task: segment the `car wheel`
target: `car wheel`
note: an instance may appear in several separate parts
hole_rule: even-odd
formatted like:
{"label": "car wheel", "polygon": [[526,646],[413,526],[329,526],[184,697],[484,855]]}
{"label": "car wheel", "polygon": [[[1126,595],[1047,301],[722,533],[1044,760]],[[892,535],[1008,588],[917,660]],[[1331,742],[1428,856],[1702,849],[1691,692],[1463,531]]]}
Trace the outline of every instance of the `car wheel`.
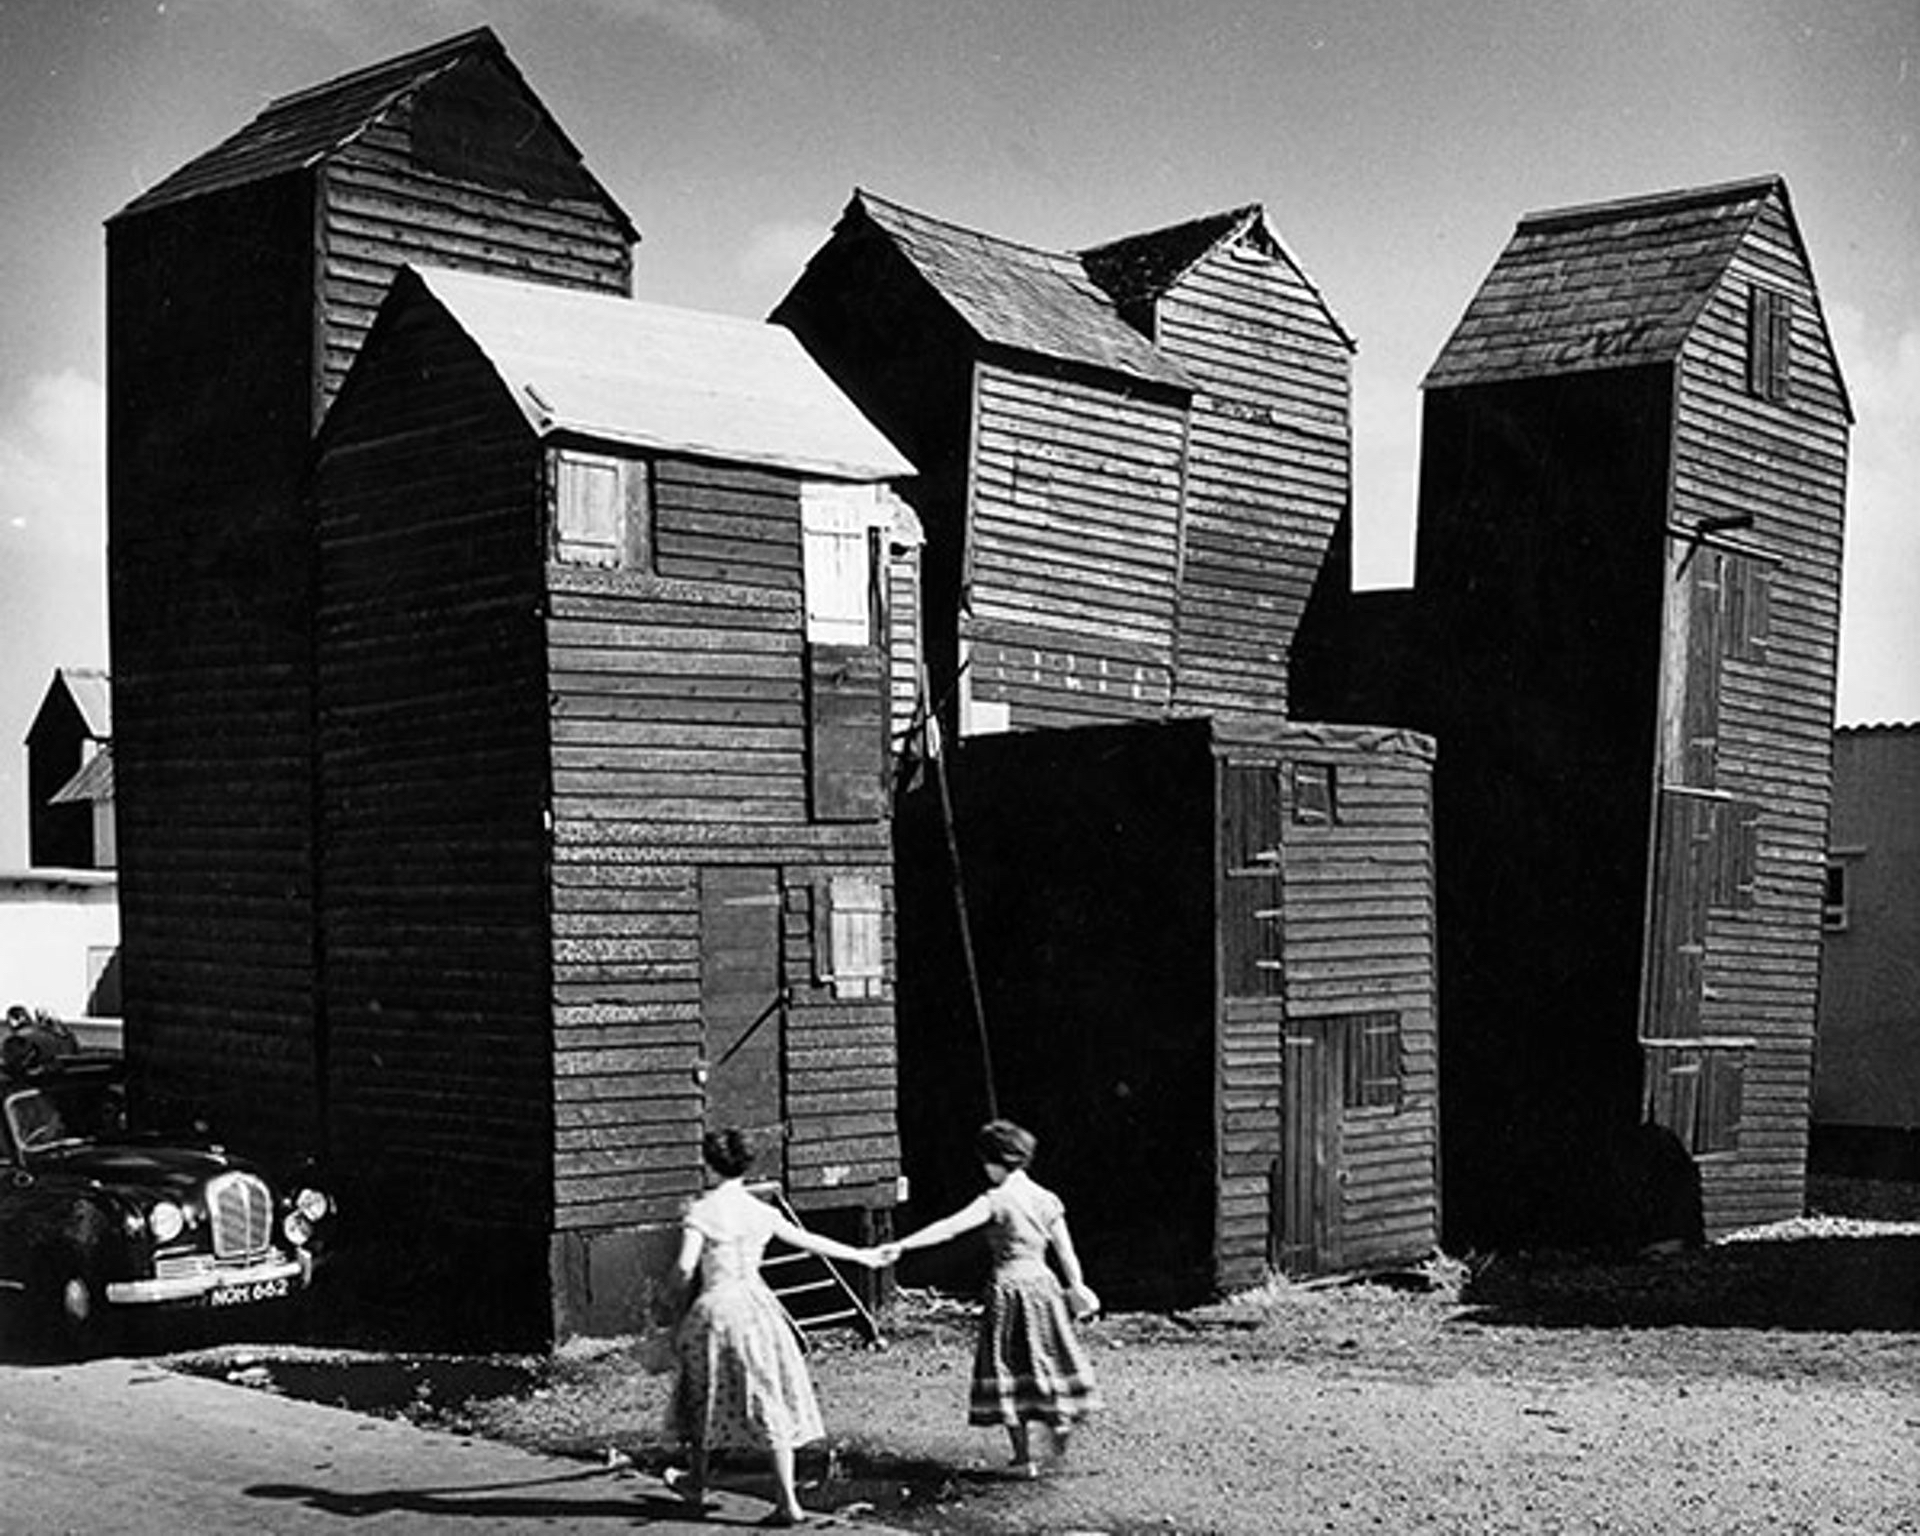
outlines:
{"label": "car wheel", "polygon": [[93,1268],[77,1255],[65,1255],[52,1264],[47,1271],[47,1284],[43,1297],[50,1326],[47,1342],[66,1356],[88,1359],[110,1352],[118,1337],[117,1323]]}

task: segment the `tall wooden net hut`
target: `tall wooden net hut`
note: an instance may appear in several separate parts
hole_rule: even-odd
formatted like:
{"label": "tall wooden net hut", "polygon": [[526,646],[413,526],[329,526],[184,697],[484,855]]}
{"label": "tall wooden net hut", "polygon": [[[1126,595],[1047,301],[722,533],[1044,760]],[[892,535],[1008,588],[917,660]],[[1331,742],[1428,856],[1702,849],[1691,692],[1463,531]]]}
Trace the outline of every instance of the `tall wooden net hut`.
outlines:
{"label": "tall wooden net hut", "polygon": [[1526,216],[1426,376],[1415,590],[1381,626],[1330,581],[1296,662],[1296,699],[1330,718],[1373,718],[1385,709],[1442,741],[1436,782],[1450,1234],[1460,1243],[1678,1235],[1661,1166],[1698,1185],[1692,1220],[1713,1232],[1802,1210],[1831,763],[1847,442],[1852,415],[1805,247],[1784,182],[1765,178]]}
{"label": "tall wooden net hut", "polygon": [[118,691],[115,750],[128,1054],[138,1092],[154,1113],[191,1112],[265,1153],[313,1149],[324,1139],[316,965],[312,537],[300,491],[312,439],[397,268],[417,259],[618,294],[629,291],[635,229],[486,28],[273,100],[252,121],[130,202],[107,223],[110,634]]}

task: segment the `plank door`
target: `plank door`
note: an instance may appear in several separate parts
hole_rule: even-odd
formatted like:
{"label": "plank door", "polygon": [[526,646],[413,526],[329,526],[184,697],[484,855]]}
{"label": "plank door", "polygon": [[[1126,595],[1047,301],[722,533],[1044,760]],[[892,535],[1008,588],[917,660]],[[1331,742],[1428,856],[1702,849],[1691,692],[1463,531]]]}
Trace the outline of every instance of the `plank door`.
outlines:
{"label": "plank door", "polygon": [[1292,1020],[1286,1029],[1280,1137],[1280,1159],[1272,1186],[1272,1263],[1281,1273],[1307,1276],[1339,1268],[1340,1259],[1341,1194],[1340,1135],[1345,1036],[1338,1020]]}
{"label": "plank door", "polygon": [[749,1134],[763,1153],[759,1172],[766,1177],[783,1177],[784,1122],[782,1081],[784,1018],[781,991],[781,902],[779,870],[761,867],[703,869],[700,880],[700,993],[707,1075],[705,1090],[705,1125],[709,1130],[732,1126]]}

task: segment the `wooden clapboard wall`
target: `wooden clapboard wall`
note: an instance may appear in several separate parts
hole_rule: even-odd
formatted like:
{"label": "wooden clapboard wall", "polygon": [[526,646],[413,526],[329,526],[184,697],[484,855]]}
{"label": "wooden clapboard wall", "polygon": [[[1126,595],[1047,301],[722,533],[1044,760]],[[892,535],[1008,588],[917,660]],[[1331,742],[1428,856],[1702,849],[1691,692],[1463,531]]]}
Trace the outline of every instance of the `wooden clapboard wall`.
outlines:
{"label": "wooden clapboard wall", "polygon": [[[1256,1285],[1270,1268],[1305,1275],[1407,1261],[1431,1250],[1439,1241],[1439,1060],[1435,987],[1436,922],[1431,803],[1432,742],[1411,733],[1328,726],[1250,726],[1224,721],[1215,726],[1222,790],[1221,933],[1216,1248],[1221,1285]],[[1241,929],[1265,930],[1255,944],[1272,971],[1266,988],[1237,958],[1246,942]],[[1247,873],[1263,868],[1247,900],[1234,899]]]}
{"label": "wooden clapboard wall", "polygon": [[[1827,337],[1820,298],[1782,187],[1775,189],[1753,221],[1680,352],[1673,429],[1672,523],[1681,528],[1752,518],[1700,547],[1678,539],[1669,545],[1669,590],[1681,601],[1693,582],[1713,584],[1719,612],[1712,788],[1725,797],[1725,818],[1748,823],[1747,871],[1753,888],[1712,902],[1706,929],[1697,1020],[1699,1038],[1741,1041],[1733,1148],[1699,1158],[1709,1228],[1721,1230],[1798,1213],[1803,1195],[1820,959],[1820,915],[1829,807],[1847,449],[1851,413]],[[1786,300],[1788,329],[1779,399],[1757,391],[1748,370],[1756,288]],[[1671,1039],[1676,1032],[1650,1016],[1642,1034]],[[1662,782],[1684,782],[1685,765],[1668,763]],[[1670,648],[1682,632],[1670,623]]]}
{"label": "wooden clapboard wall", "polygon": [[393,269],[421,258],[582,286],[627,290],[633,232],[484,28],[271,103],[254,122],[130,203],[108,225],[109,462],[109,590],[118,711],[116,753],[128,1053],[142,1099],[153,1114],[201,1113],[230,1137],[269,1153],[315,1147],[324,1139],[315,1020],[312,533],[299,493],[311,436]]}
{"label": "wooden clapboard wall", "polygon": [[330,418],[313,477],[313,510],[319,546],[316,660],[321,997],[328,1026],[323,1067],[336,1166],[365,1230],[406,1237],[433,1230],[467,1262],[466,1242],[478,1231],[496,1255],[518,1254],[524,1282],[544,1265],[544,1233],[553,1207],[545,826],[547,731],[538,531],[531,521],[542,455],[477,349],[435,316],[402,313]]}
{"label": "wooden clapboard wall", "polygon": [[[829,821],[814,816],[811,762],[816,746],[800,595],[799,481],[792,475],[661,456],[650,464],[657,574],[547,566],[553,769],[556,1200],[562,1230],[665,1221],[699,1185],[704,1070],[721,1071],[702,1027],[701,872],[717,867],[767,870],[779,902],[779,963],[764,976],[767,1005],[786,987],[787,1004],[760,1026],[782,1073],[789,1138],[761,1171],[785,1180],[800,1207],[890,1205],[896,1172],[891,990],[849,998],[822,979],[820,910],[835,874],[868,876],[891,903],[890,845],[885,817]],[[862,717],[876,786],[882,772],[885,696],[876,648]]]}
{"label": "wooden clapboard wall", "polygon": [[1184,411],[1175,403],[1132,395],[1117,384],[983,362],[976,371],[972,492],[965,584],[973,600],[960,625],[971,660],[968,685],[972,702],[1004,706],[1013,729],[1164,715],[1170,700],[1174,666],[1174,599],[1179,551]]}
{"label": "wooden clapboard wall", "polygon": [[1186,458],[1185,512],[1178,597],[1178,676],[1172,705],[1178,711],[1252,714],[1279,720],[1287,715],[1287,659],[1293,636],[1350,487],[1350,378],[1352,345],[1293,261],[1256,220],[1198,260],[1154,305],[1153,336],[1158,347],[1198,381]]}

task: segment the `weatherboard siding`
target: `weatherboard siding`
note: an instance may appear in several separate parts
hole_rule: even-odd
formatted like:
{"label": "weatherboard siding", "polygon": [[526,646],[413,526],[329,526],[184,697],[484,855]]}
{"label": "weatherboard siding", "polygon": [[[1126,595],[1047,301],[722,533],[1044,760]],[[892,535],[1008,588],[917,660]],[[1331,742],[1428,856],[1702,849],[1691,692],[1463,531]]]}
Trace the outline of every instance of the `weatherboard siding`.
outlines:
{"label": "weatherboard siding", "polygon": [[[699,1135],[703,1125],[701,871],[719,865],[777,870],[781,914],[778,974],[768,974],[768,1000],[781,979],[789,991],[781,1040],[786,1148],[763,1171],[784,1178],[800,1207],[890,1203],[898,1170],[891,987],[875,998],[837,999],[815,972],[813,900],[835,872],[870,875],[891,888],[889,828],[885,820],[825,823],[813,819],[809,791],[810,724],[800,579],[799,480],[759,470],[661,456],[651,464],[656,566],[660,572],[588,570],[549,562],[546,648],[552,741],[552,977],[555,1051],[556,1225],[566,1231],[667,1221],[700,1184]],[[876,680],[875,756],[882,729]]]}
{"label": "weatherboard siding", "polygon": [[1288,650],[1335,526],[1347,504],[1350,480],[1349,347],[1308,284],[1286,258],[1247,236],[1211,250],[1155,306],[1155,338],[1161,350],[1198,381],[1188,451],[1183,558],[1179,572],[1177,711],[1236,712],[1284,718]]}
{"label": "weatherboard siding", "polygon": [[164,207],[108,225],[109,453],[108,573],[114,680],[123,975],[130,1064],[144,1104],[157,1118],[203,1118],[224,1137],[272,1155],[317,1144],[314,1068],[308,552],[297,487],[307,445],[307,208],[297,183],[281,182]]}
{"label": "weatherboard siding", "polygon": [[316,174],[315,237],[322,259],[317,277],[315,422],[336,393],[399,266],[409,263],[449,266],[584,289],[627,294],[631,285],[631,250],[613,212],[583,184],[570,196],[538,196],[499,179],[485,181],[429,170],[415,147],[415,134],[432,104],[404,103],[320,165]]}
{"label": "weatherboard siding", "polygon": [[449,327],[406,327],[331,420],[312,496],[321,551],[317,603],[321,993],[327,1025],[325,1092],[343,1176],[398,1208],[484,1226],[536,1231],[549,1202],[544,1008],[541,666],[536,551],[525,525],[524,492],[540,462],[517,413],[487,382],[486,362]]}
{"label": "weatherboard siding", "polygon": [[[1848,425],[1846,402],[1832,368],[1817,292],[1777,199],[1763,212],[1703,310],[1680,360],[1674,440],[1673,522],[1685,529],[1713,517],[1752,516],[1752,527],[1725,534],[1723,548],[1753,553],[1770,571],[1769,640],[1761,657],[1722,657],[1715,770],[1719,789],[1760,807],[1757,902],[1753,910],[1713,911],[1708,929],[1699,1028],[1704,1035],[1753,1040],[1743,1073],[1738,1152],[1704,1156],[1701,1167],[1709,1230],[1719,1231],[1797,1211],[1802,1200],[1821,942],[1820,919],[1832,774],[1831,754]],[[1755,283],[1792,296],[1794,317],[1790,395],[1784,403],[1759,399],[1746,388],[1748,296]]]}
{"label": "weatherboard siding", "polygon": [[1156,717],[1164,714],[1173,667],[1174,590],[1178,553],[1184,413],[1176,406],[1093,383],[982,363],[977,374],[973,489],[966,558],[972,617],[962,620],[971,648],[971,696],[1009,704],[1015,728]]}

